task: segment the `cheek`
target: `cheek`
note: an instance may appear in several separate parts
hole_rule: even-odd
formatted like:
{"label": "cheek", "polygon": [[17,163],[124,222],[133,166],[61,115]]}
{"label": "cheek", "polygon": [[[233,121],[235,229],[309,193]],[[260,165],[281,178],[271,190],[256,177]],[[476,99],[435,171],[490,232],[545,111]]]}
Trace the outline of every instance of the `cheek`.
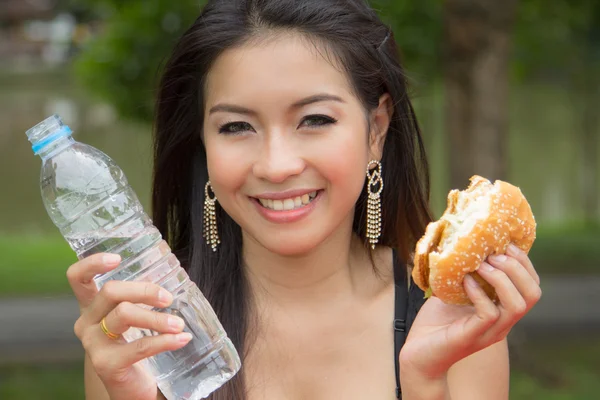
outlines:
{"label": "cheek", "polygon": [[328,167],[322,169],[322,173],[331,184],[333,192],[332,195],[339,196],[345,196],[350,201],[354,202],[358,197],[363,187],[366,175],[366,166],[368,162],[368,150],[366,137],[366,133],[355,130],[346,129],[334,138],[332,138],[332,144],[323,150],[325,150],[321,157],[321,162]]}
{"label": "cheek", "polygon": [[249,163],[248,158],[248,152],[239,151],[239,146],[235,146],[227,145],[217,138],[207,138],[206,143],[207,165],[211,185],[217,196],[221,202],[227,202],[227,198],[244,184],[246,177]]}

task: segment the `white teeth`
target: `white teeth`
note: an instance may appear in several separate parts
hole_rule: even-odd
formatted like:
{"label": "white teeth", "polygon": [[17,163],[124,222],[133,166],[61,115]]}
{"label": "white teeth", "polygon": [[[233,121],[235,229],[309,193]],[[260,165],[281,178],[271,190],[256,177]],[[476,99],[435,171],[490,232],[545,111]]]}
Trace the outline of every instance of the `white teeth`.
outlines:
{"label": "white teeth", "polygon": [[313,192],[292,198],[282,200],[262,199],[258,199],[263,207],[277,211],[286,211],[296,209],[308,204],[316,197],[317,191]]}
{"label": "white teeth", "polygon": [[290,210],[294,209],[295,205],[294,204],[294,200],[292,199],[287,199],[283,201],[283,209],[286,210]]}

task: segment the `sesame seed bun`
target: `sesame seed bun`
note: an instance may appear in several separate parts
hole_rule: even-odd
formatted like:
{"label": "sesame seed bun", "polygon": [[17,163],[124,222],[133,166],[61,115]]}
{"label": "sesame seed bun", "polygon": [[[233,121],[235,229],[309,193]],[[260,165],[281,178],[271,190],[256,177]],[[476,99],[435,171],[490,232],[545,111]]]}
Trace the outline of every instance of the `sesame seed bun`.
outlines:
{"label": "sesame seed bun", "polygon": [[464,275],[471,274],[494,302],[498,300],[493,287],[485,281],[475,272],[488,256],[494,254],[504,254],[510,242],[528,253],[535,239],[536,231],[536,223],[529,204],[520,189],[506,182],[498,180],[493,184],[485,178],[475,175],[470,180],[470,185],[465,191],[453,190],[448,194],[447,208],[440,219],[429,224],[424,235],[417,243],[414,258],[413,279],[420,288],[448,304],[468,305],[472,304],[463,287]]}

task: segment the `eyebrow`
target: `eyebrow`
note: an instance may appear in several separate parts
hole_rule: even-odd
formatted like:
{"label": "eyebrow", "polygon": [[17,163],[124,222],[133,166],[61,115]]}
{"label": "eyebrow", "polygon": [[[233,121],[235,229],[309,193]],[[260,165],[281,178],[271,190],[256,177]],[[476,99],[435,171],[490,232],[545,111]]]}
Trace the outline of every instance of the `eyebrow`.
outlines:
{"label": "eyebrow", "polygon": [[[323,93],[307,97],[296,102],[290,107],[293,109],[297,109],[314,103],[328,101],[332,101],[342,103],[346,103],[341,97],[334,95]],[[217,112],[227,112],[239,114],[250,115],[256,115],[257,113],[250,109],[241,106],[230,104],[222,103],[214,106],[210,109],[209,114]]]}

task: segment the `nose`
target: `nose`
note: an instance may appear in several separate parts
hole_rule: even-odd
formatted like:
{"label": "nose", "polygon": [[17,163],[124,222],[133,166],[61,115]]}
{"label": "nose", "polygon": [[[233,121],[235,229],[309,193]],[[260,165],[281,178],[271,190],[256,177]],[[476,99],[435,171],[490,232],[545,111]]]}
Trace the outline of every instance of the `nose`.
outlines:
{"label": "nose", "polygon": [[253,167],[253,172],[256,177],[275,183],[280,183],[293,176],[301,174],[305,168],[306,164],[300,153],[300,146],[294,142],[292,138],[284,133],[280,134],[267,135],[263,143],[260,154]]}

